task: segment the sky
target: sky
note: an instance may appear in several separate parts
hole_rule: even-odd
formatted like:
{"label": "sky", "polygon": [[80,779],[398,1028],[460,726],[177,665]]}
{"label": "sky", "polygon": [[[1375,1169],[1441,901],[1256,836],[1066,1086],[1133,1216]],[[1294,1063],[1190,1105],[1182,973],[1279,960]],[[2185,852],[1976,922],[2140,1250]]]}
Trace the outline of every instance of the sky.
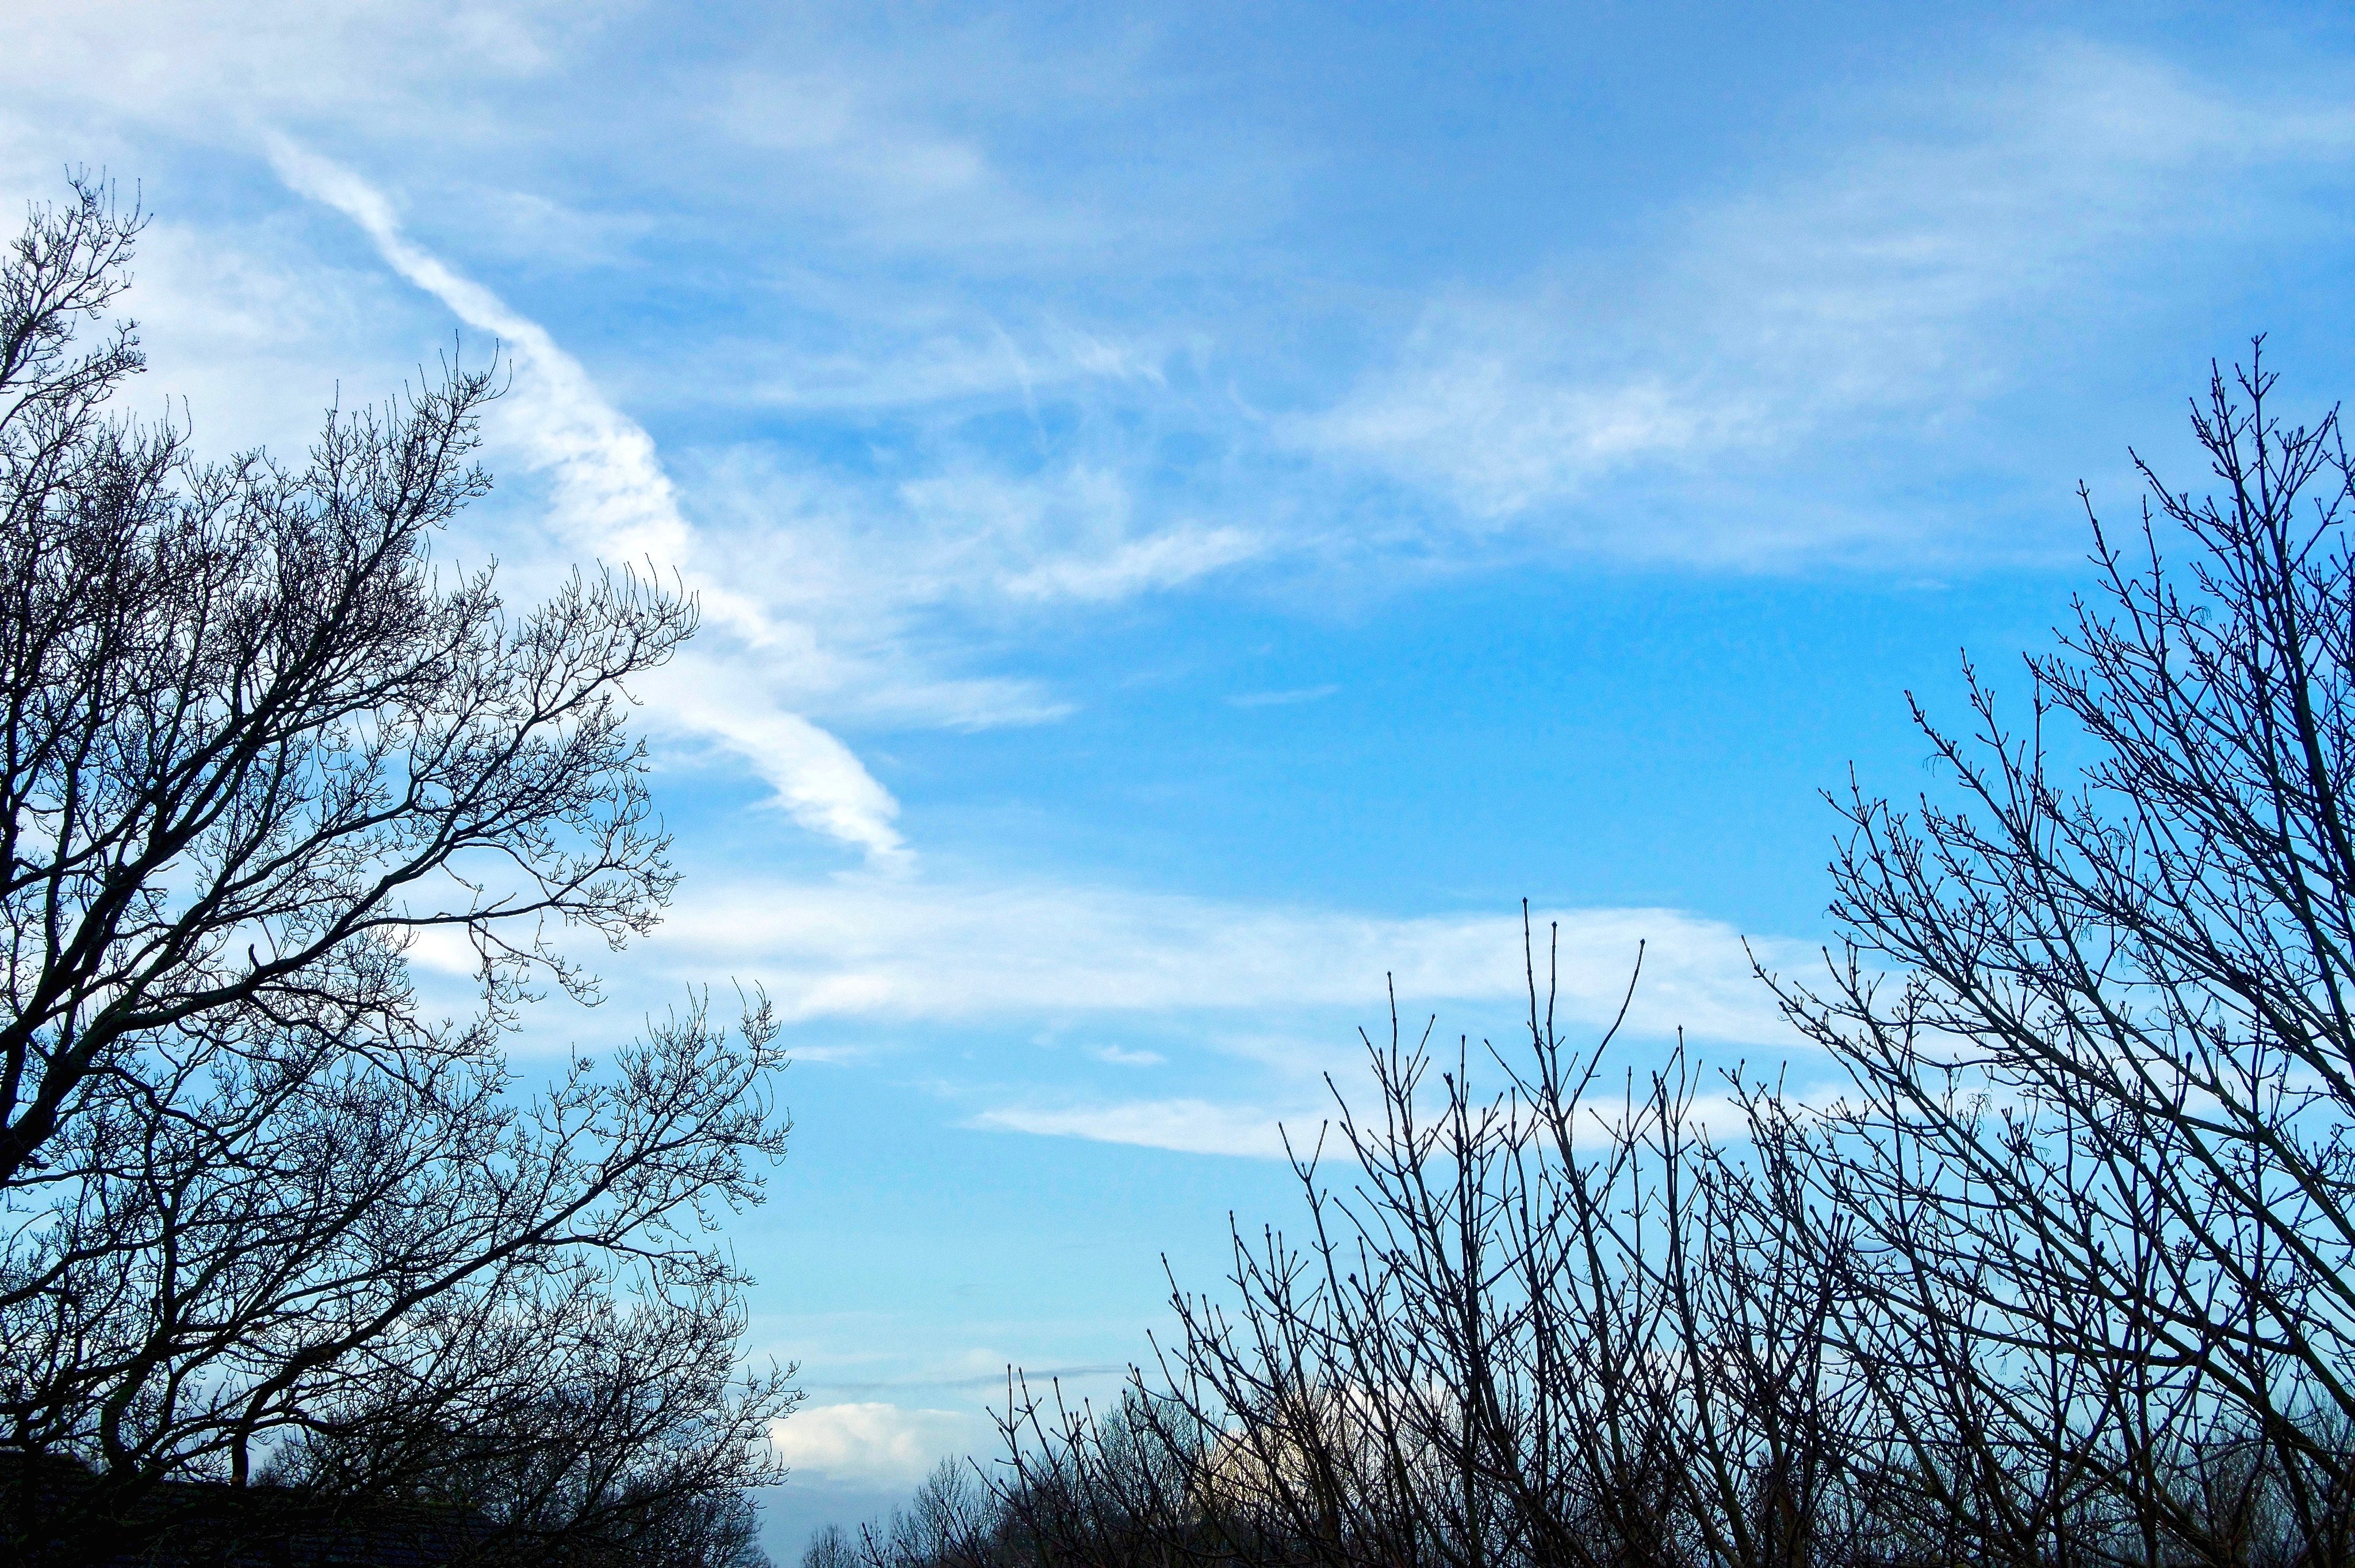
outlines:
{"label": "sky", "polygon": [[544,1005],[514,1042],[519,1066],[617,1043],[697,989],[762,986],[787,1022],[793,1153],[727,1241],[756,1277],[750,1353],[798,1363],[806,1404],[774,1434],[794,1475],[764,1505],[771,1553],[790,1563],[814,1525],[887,1509],[943,1455],[985,1451],[1009,1364],[1100,1399],[1167,1325],[1169,1282],[1216,1290],[1227,1237],[1298,1212],[1283,1150],[1361,1082],[1359,1027],[1508,1038],[1522,993],[1521,901],[1560,929],[1564,1019],[1598,1031],[1645,952],[1623,1054],[1638,1071],[1682,1029],[1704,1060],[1811,1073],[1750,970],[1820,963],[1837,788],[1934,788],[1906,697],[1958,718],[1965,649],[2003,690],[2089,580],[2081,480],[2105,518],[2135,515],[2134,452],[2195,488],[2184,401],[2262,332],[2289,403],[2312,415],[2355,385],[2355,27],[2338,8],[2245,5],[1112,5],[16,4],[0,58],[0,197],[55,199],[69,166],[104,170],[152,212],[130,297],[152,360],[130,406],[186,419],[202,451],[301,453],[328,406],[378,402],[453,356],[509,367],[484,453],[499,483],[436,547],[529,602],[579,565],[647,563],[700,596],[702,634],[637,695],[684,886],[660,932],[600,964],[610,1000]]}

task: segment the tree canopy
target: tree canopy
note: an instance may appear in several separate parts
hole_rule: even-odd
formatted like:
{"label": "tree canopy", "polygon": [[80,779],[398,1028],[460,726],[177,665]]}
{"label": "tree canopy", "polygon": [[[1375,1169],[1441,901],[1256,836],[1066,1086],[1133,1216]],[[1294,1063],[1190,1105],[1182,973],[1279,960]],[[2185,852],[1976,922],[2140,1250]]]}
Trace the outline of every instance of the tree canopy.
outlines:
{"label": "tree canopy", "polygon": [[[755,1200],[786,1130],[770,1098],[776,1031],[757,995],[730,1031],[696,1001],[602,1064],[582,1057],[535,1091],[506,1065],[501,1038],[542,987],[596,999],[580,938],[617,945],[652,927],[676,884],[624,688],[694,632],[694,603],[626,571],[580,574],[537,607],[511,610],[489,571],[440,566],[433,542],[490,481],[473,458],[498,370],[458,364],[379,409],[334,411],[300,466],[257,453],[203,462],[181,427],[114,411],[143,360],[134,325],[114,317],[143,219],[87,179],[62,206],[37,208],[0,265],[0,1445],[15,1461],[16,1543],[63,1563],[171,1540],[178,1500],[242,1488],[261,1520],[271,1499],[441,1508],[484,1522],[477,1554],[659,1556],[722,1520],[749,1552],[741,1493],[771,1475],[763,1427],[794,1403],[784,1372],[737,1377],[742,1275],[711,1234],[723,1213]],[[473,955],[474,1007],[454,1018],[421,998],[410,961],[421,939]]]}

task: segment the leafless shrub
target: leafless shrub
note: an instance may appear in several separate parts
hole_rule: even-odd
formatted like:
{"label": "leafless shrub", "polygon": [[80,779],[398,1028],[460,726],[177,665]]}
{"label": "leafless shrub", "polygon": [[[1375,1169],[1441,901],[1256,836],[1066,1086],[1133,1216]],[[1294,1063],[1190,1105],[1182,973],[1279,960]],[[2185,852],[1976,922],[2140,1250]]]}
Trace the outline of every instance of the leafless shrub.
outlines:
{"label": "leafless shrub", "polygon": [[1974,732],[1955,737],[1917,718],[1961,796],[1902,810],[1852,785],[1833,912],[1849,939],[1814,986],[1769,976],[1794,1023],[1847,1072],[1845,1097],[1822,1110],[1732,1072],[1736,1125],[1704,1130],[1682,1051],[1648,1080],[1604,1077],[1600,1052],[1564,1046],[1532,962],[1528,1037],[1509,1049],[1439,1052],[1398,1030],[1374,1047],[1371,1113],[1339,1106],[1337,1161],[1295,1158],[1308,1221],[1299,1238],[1238,1232],[1223,1293],[1172,1292],[1179,1333],[1106,1417],[1015,1387],[1005,1413],[995,1549],[1007,1563],[1774,1568],[1828,1564],[2305,1568],[2355,1560],[2355,555],[2345,536],[2355,476],[2334,418],[2293,429],[2267,411],[2274,382],[2260,359],[2212,382],[2192,421],[2221,489],[2200,500],[2158,479],[2132,554],[2094,524],[2101,587],[2051,656],[2032,657],[2020,728],[1973,671]]}
{"label": "leafless shrub", "polygon": [[[1316,1151],[1295,1159],[1310,1221],[1305,1242],[1237,1233],[1226,1298],[1175,1292],[1180,1336],[1110,1424],[1018,1396],[1003,1417],[1009,1467],[1000,1494],[1051,1556],[1102,1563],[1145,1555],[1305,1564],[1793,1563],[1852,1556],[1863,1525],[1849,1482],[1869,1402],[1825,1329],[1840,1276],[1818,1265],[1847,1244],[1694,1125],[1694,1077],[1679,1057],[1659,1074],[1601,1096],[1602,1050],[1572,1051],[1556,1031],[1533,962],[1527,1040],[1482,1054],[1502,1086],[1486,1098],[1475,1091],[1468,1042],[1443,1064],[1424,1039],[1369,1045],[1376,1109],[1363,1116],[1343,1103],[1334,1130],[1351,1184],[1335,1188]],[[1120,1531],[1100,1528],[1105,1499],[1117,1498]]]}

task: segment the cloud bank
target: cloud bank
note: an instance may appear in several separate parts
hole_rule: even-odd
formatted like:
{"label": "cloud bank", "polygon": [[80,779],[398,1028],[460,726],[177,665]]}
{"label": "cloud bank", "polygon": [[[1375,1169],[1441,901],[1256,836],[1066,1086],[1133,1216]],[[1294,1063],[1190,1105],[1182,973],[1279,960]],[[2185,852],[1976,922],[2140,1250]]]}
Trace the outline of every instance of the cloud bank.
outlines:
{"label": "cloud bank", "polygon": [[834,1483],[876,1488],[903,1488],[914,1485],[943,1458],[959,1456],[982,1447],[990,1434],[987,1424],[977,1413],[902,1407],[884,1403],[864,1402],[808,1406],[772,1424],[769,1441],[794,1474]]}

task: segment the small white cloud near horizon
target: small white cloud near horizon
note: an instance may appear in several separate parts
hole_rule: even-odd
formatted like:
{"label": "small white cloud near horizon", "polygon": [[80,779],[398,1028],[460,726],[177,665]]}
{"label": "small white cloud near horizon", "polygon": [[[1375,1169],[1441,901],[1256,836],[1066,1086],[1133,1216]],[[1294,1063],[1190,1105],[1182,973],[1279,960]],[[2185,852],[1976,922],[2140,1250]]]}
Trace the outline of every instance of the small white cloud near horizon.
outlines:
{"label": "small white cloud near horizon", "polygon": [[807,1406],[770,1424],[769,1443],[789,1468],[836,1482],[881,1488],[913,1486],[943,1459],[962,1456],[986,1444],[991,1433],[980,1414],[944,1410],[906,1408],[878,1401]]}

